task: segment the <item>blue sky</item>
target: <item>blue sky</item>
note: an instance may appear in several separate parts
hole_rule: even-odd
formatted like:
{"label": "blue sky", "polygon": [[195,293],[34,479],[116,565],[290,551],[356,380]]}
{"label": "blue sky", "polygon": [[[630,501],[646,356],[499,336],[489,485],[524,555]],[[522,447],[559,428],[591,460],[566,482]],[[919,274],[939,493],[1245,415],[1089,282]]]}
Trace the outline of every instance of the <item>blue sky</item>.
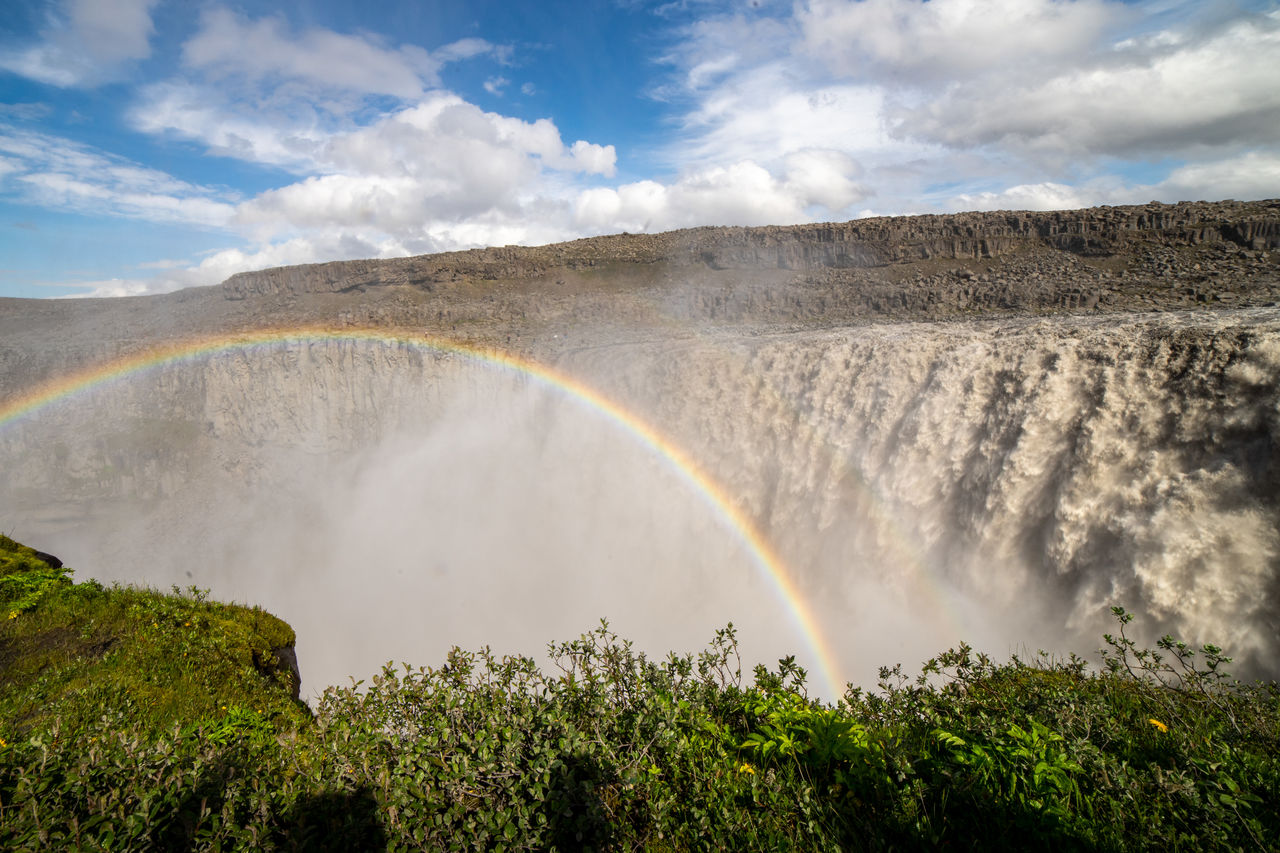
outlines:
{"label": "blue sky", "polygon": [[215,283],[242,269],[360,257],[390,257],[487,245],[536,244],[599,234],[725,224],[786,224],[874,215],[1280,196],[1280,3],[1162,0],[823,0],[524,2],[172,2],[168,0],[6,0],[0,31],[0,296],[127,295]]}

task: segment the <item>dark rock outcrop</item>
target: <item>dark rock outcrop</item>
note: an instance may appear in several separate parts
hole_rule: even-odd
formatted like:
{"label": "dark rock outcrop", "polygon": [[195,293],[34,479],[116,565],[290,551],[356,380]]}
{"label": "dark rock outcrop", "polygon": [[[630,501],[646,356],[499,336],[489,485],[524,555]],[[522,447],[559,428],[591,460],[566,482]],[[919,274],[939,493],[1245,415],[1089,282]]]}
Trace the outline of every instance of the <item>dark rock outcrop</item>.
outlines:
{"label": "dark rock outcrop", "polygon": [[50,568],[59,569],[63,567],[63,562],[57,557],[39,550],[35,551],[35,557],[47,564]]}
{"label": "dark rock outcrop", "polygon": [[622,234],[539,247],[500,247],[397,259],[349,261],[278,268],[235,275],[222,285],[226,298],[325,292],[351,292],[393,283],[426,288],[467,280],[493,281],[537,278],[558,270],[585,270],[623,265],[662,265],[666,270],[702,267],[715,271],[785,270],[806,273],[837,270],[871,269],[924,261],[985,261],[1050,249],[1080,258],[1103,259],[1144,255],[1157,248],[1178,249],[1206,246],[1263,253],[1280,247],[1280,200],[1256,202],[1197,202],[1045,212],[1007,211],[873,218],[837,223],[791,226],[699,228],[651,235]]}

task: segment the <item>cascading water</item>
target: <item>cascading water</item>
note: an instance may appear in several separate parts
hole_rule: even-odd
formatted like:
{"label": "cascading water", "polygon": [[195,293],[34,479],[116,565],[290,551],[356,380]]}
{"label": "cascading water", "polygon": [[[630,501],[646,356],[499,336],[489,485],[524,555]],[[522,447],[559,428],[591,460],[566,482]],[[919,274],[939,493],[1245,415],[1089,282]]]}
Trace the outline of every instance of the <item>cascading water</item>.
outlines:
{"label": "cascading water", "polygon": [[[711,330],[694,338],[562,349],[555,366],[634,411],[697,460],[772,541],[815,611],[844,678],[867,682],[878,664],[916,661],[964,638],[990,650],[1092,650],[1112,602],[1145,614],[1155,629],[1224,645],[1242,659],[1237,671],[1274,677],[1280,612],[1280,311],[1260,311],[887,325],[756,335]],[[702,502],[631,441],[555,395],[442,356],[374,343],[328,341],[173,365],[66,400],[0,430],[0,515],[12,532],[106,578],[213,585],[215,593],[262,602],[296,624],[309,691],[392,658],[437,663],[442,643],[511,645],[565,638],[606,615],[653,649],[695,646],[727,618],[768,639],[749,648],[761,657],[795,651],[804,638],[780,627],[780,604],[739,567],[750,558]],[[137,577],[143,563],[164,568],[159,576]]]}
{"label": "cascading water", "polygon": [[[890,587],[913,583],[952,608],[961,626],[981,631],[993,614],[1029,642],[1091,641],[1107,625],[1106,605],[1118,603],[1142,612],[1168,630],[1231,646],[1250,670],[1274,675],[1280,598],[1280,507],[1280,312],[1257,312],[880,326],[613,352],[595,350],[567,358],[568,368],[603,377],[692,446],[747,504],[818,596],[828,599],[871,578]],[[927,593],[917,606],[936,606]]]}

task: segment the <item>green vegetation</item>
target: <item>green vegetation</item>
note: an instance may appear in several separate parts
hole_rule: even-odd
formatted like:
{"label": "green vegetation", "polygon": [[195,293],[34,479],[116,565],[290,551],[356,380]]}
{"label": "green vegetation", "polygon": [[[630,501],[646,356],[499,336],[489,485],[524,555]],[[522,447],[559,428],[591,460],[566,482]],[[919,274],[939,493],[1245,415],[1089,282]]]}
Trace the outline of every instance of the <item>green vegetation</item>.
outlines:
{"label": "green vegetation", "polygon": [[13,743],[49,729],[56,722],[68,736],[108,715],[145,731],[162,730],[219,716],[223,705],[252,707],[293,727],[310,718],[305,708],[292,700],[295,673],[277,657],[277,650],[294,646],[294,633],[286,623],[260,609],[209,602],[198,588],[168,595],[130,588],[107,588],[94,581],[72,584],[69,569],[53,569],[37,558],[34,551],[0,535],[0,693],[0,738]]}
{"label": "green vegetation", "polygon": [[1130,615],[1117,609],[1118,630],[1096,672],[1081,659],[996,662],[964,645],[927,662],[918,678],[885,668],[876,691],[852,690],[834,706],[807,698],[804,671],[788,658],[743,679],[733,628],[723,629],[701,654],[652,660],[602,627],[550,650],[553,668],[543,673],[531,659],[454,650],[440,668],[387,668],[367,685],[328,690],[311,713],[294,701],[274,651],[293,642],[289,628],[261,611],[207,602],[197,589],[181,596],[73,582],[9,540],[0,538],[0,601],[12,617],[0,621],[0,847],[108,849],[779,849],[1277,849],[1280,836],[1280,689],[1234,683],[1221,672],[1228,659],[1214,646],[1193,650],[1168,637],[1149,651],[1127,638]]}

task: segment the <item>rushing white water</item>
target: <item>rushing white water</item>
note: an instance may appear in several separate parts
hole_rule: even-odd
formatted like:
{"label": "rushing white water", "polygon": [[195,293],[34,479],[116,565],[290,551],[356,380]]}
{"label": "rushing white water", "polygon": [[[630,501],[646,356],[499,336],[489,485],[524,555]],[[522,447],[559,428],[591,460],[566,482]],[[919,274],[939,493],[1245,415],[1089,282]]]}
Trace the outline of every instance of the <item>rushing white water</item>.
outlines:
{"label": "rushing white water", "polygon": [[[850,679],[867,682],[877,664],[916,661],[964,638],[996,653],[1042,649],[1089,652],[1107,626],[1107,606],[1119,603],[1147,618],[1149,634],[1168,632],[1228,647],[1246,674],[1275,677],[1280,611],[1280,311],[888,325],[753,336],[712,331],[687,339],[563,350],[557,366],[618,400],[688,451],[747,509],[796,573]],[[432,664],[447,643],[519,648],[576,633],[606,615],[653,649],[695,646],[728,618],[740,623],[759,658],[797,650],[801,639],[781,626],[780,603],[740,568],[748,556],[661,464],[572,402],[456,360],[369,344],[329,342],[298,349],[220,357],[200,366],[172,366],[52,407],[0,432],[0,515],[7,531],[106,578],[213,585],[215,593],[260,601],[296,624],[308,690],[394,657]]]}
{"label": "rushing white water", "polygon": [[624,352],[592,351],[571,362],[582,371],[607,375],[720,470],[815,588],[836,592],[851,579],[875,578],[892,587],[914,578],[955,609],[949,618],[1016,623],[1029,643],[1089,642],[1107,625],[1107,605],[1119,603],[1144,614],[1164,629],[1227,645],[1272,674],[1277,631],[1280,345],[1276,312],[1242,314],[886,326]]}

